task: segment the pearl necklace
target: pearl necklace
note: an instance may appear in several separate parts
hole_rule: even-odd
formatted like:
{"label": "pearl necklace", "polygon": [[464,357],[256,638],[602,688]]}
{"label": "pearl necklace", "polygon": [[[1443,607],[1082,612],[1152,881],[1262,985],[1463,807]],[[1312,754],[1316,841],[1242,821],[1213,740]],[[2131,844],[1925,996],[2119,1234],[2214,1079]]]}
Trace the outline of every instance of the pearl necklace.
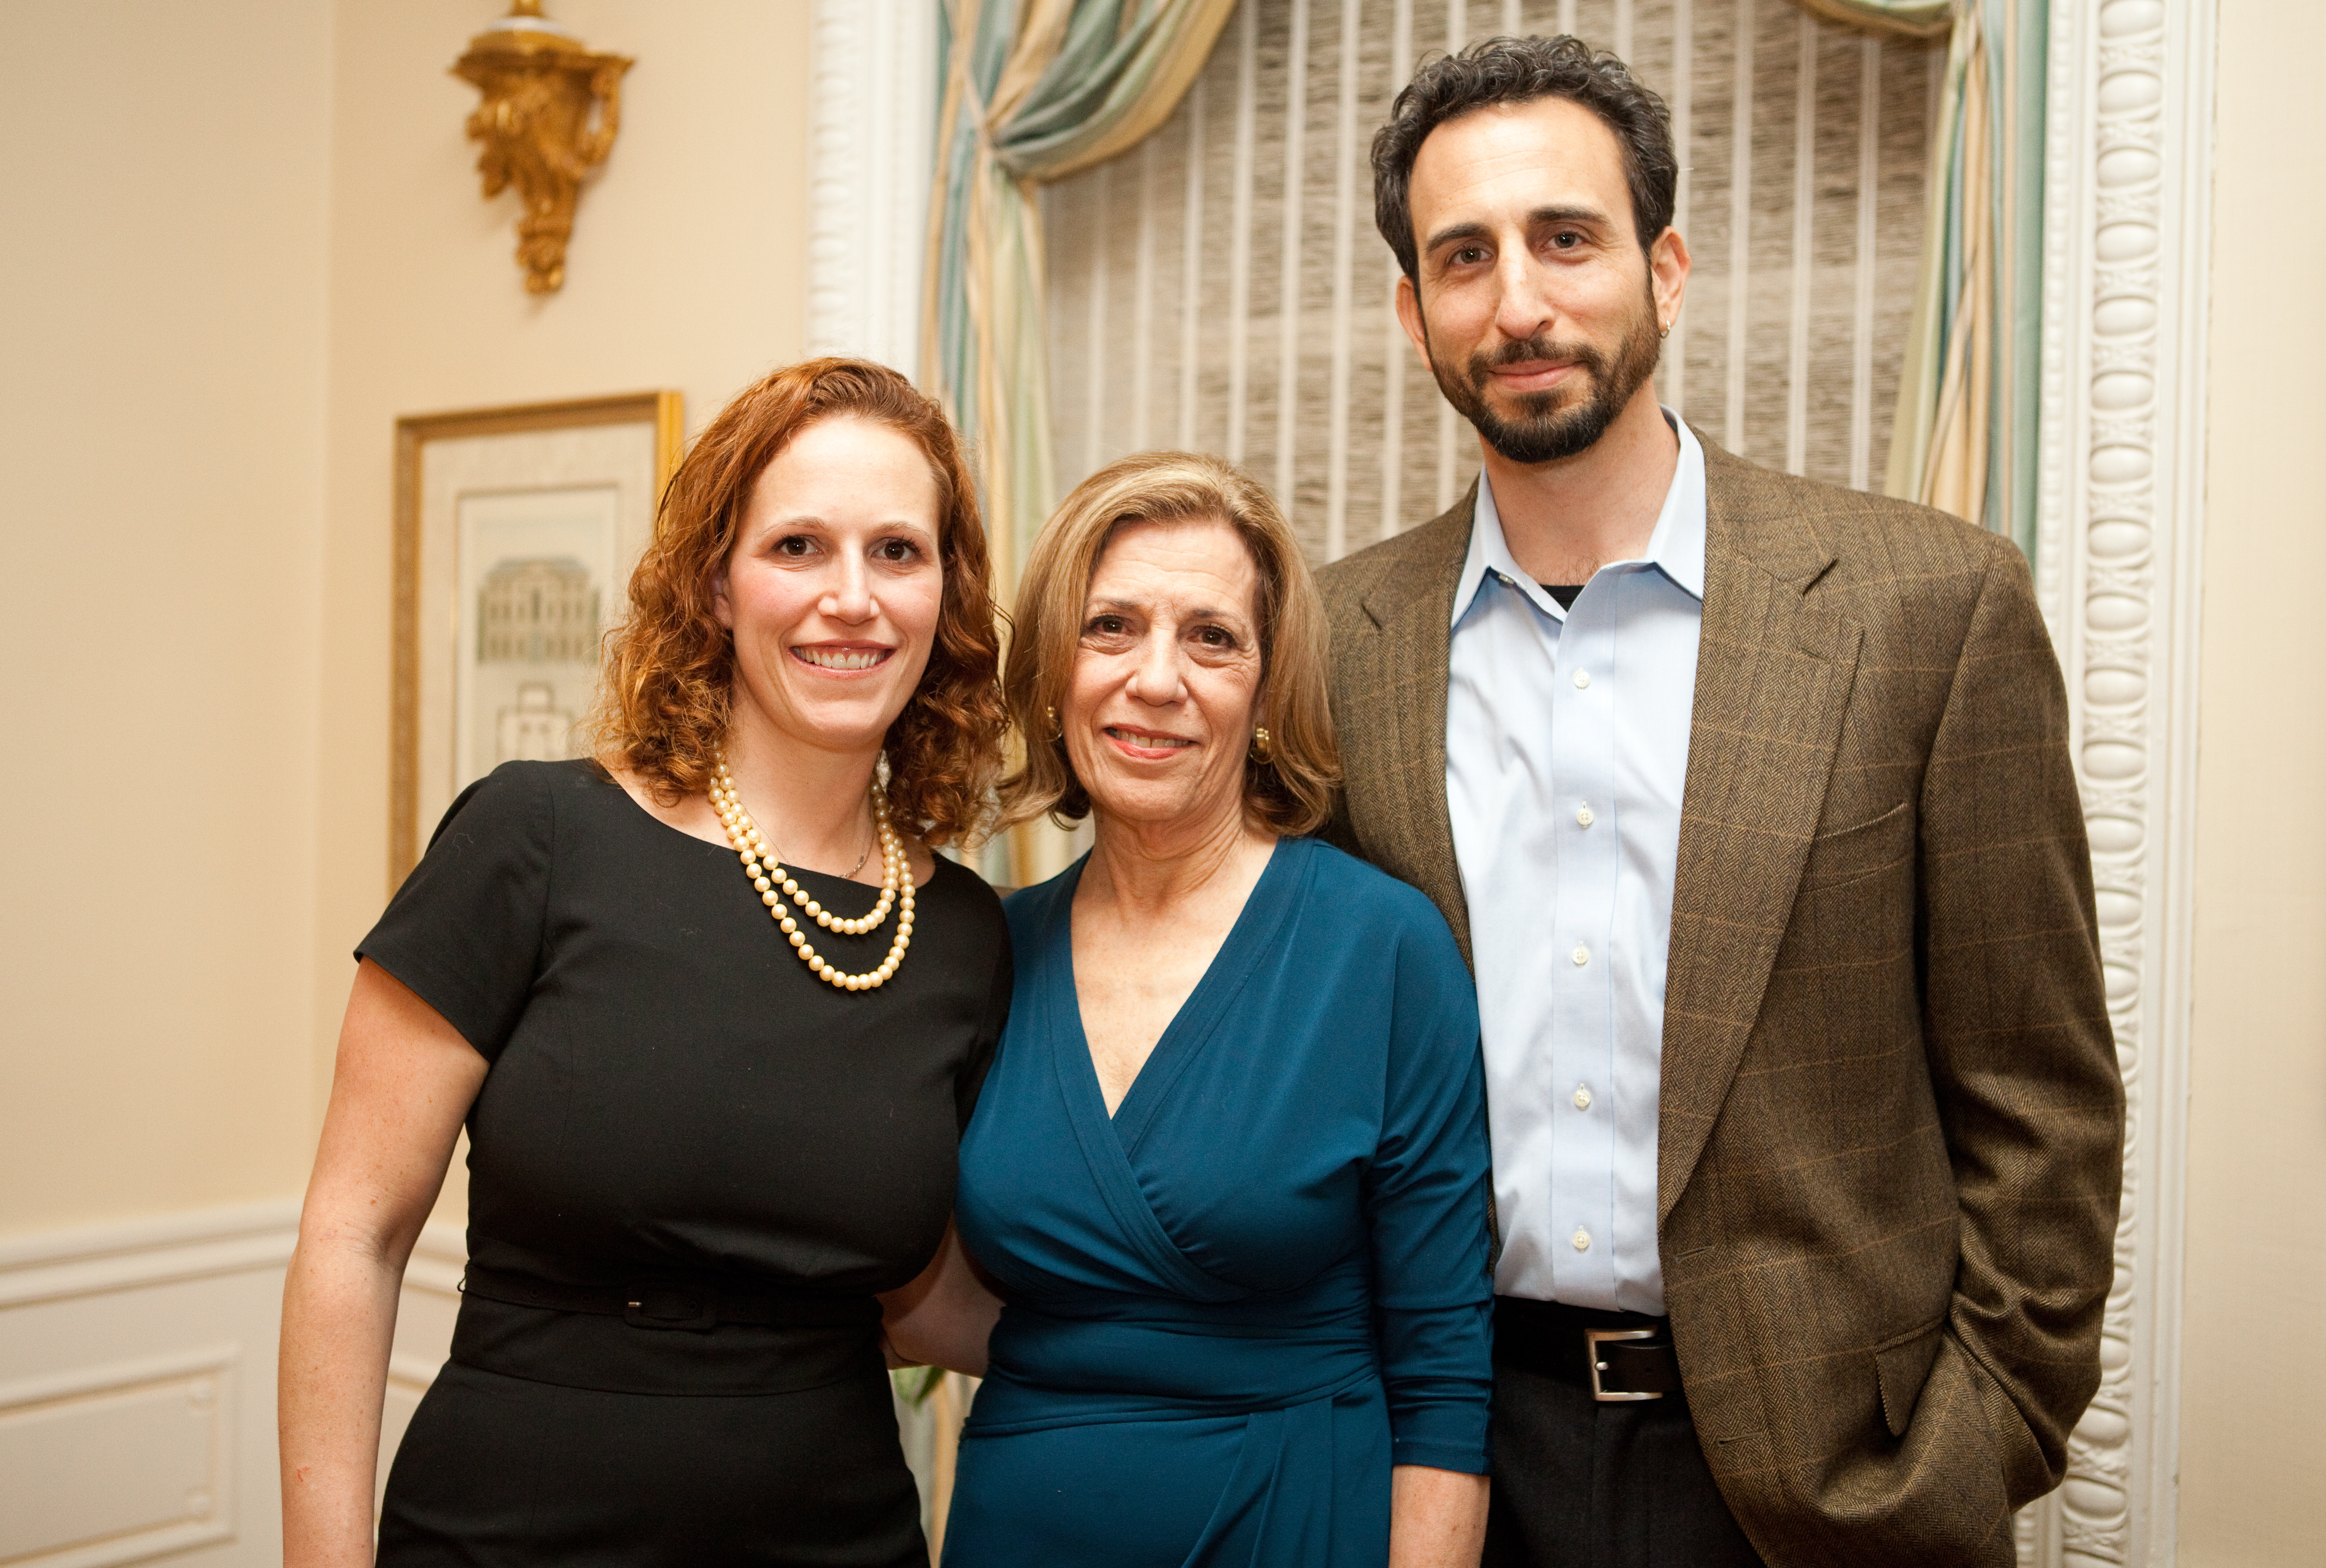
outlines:
{"label": "pearl necklace", "polygon": [[[839,988],[853,991],[879,988],[898,971],[908,946],[914,924],[915,884],[907,856],[889,821],[884,791],[876,777],[869,790],[884,863],[882,886],[876,906],[868,915],[853,919],[838,916],[824,909],[789,876],[738,795],[722,756],[716,760],[714,776],[708,791],[710,802],[761,900],[798,956],[818,977]],[[845,934],[861,934],[879,927],[894,906],[898,915],[896,935],[883,963],[862,974],[847,974],[819,955],[802,928],[804,921]],[[783,901],[785,895],[800,902],[801,915],[795,918]]]}

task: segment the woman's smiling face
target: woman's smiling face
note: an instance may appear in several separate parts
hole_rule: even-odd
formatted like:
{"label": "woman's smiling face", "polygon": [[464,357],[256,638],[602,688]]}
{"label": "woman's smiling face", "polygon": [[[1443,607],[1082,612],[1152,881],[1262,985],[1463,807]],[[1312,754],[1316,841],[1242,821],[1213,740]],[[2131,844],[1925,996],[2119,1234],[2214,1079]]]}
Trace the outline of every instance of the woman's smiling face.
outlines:
{"label": "woman's smiling face", "polygon": [[1262,674],[1259,570],[1244,541],[1224,519],[1129,523],[1118,527],[1098,557],[1087,591],[1077,649],[1059,721],[1071,764],[1098,812],[1148,826],[1194,825],[1218,814],[1242,818],[1245,762]]}
{"label": "woman's smiling face", "polygon": [[853,415],[822,420],[800,431],[758,477],[715,594],[715,614],[734,635],[737,721],[756,719],[788,740],[834,752],[878,747],[917,686],[928,659],[942,603],[939,485],[926,456],[911,439],[886,425]]}

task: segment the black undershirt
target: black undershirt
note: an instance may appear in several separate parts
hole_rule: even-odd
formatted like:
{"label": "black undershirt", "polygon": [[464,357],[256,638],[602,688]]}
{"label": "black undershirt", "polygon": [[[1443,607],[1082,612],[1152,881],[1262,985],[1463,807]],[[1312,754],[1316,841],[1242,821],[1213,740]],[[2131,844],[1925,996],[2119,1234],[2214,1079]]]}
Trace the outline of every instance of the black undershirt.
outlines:
{"label": "black undershirt", "polygon": [[1565,609],[1571,609],[1584,585],[1540,585]]}

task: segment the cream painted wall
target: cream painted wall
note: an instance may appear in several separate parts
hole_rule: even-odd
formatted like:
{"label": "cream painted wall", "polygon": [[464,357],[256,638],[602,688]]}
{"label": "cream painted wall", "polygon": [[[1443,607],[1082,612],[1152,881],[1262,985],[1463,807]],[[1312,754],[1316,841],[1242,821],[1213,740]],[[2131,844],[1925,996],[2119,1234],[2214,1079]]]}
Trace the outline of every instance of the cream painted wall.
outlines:
{"label": "cream painted wall", "polygon": [[[340,0],[335,8],[330,287],[329,502],[324,543],[317,907],[311,961],[319,1096],[352,970],[349,951],[377,914],[385,895],[392,431],[398,414],[669,387],[684,392],[690,429],[699,429],[740,387],[802,350],[806,283],[808,0],[559,0],[548,9],[594,47],[632,56],[617,149],[584,192],[562,292],[544,300],[526,295],[514,258],[516,197],[482,200],[462,123],[477,95],[444,68],[503,7],[493,0]],[[458,1164],[442,1215],[461,1211]]]}
{"label": "cream painted wall", "polygon": [[2326,303],[2314,281],[2326,249],[2326,190],[2316,178],[2326,119],[2313,64],[2326,50],[2326,9],[2309,0],[2220,0],[2206,527],[2200,689],[2180,1556],[2183,1568],[2310,1568],[2326,1557],[2326,620],[2316,602],[2326,571]]}
{"label": "cream painted wall", "polygon": [[319,671],[330,19],[322,0],[246,0],[223,7],[146,0],[8,0],[0,9],[0,723],[12,750],[0,789],[0,1235],[296,1192],[311,1139]]}
{"label": "cream painted wall", "polygon": [[444,69],[504,8],[498,0],[238,0],[228,5],[6,0],[0,15],[0,461],[5,461],[5,727],[19,748],[0,791],[8,897],[0,900],[0,1235],[298,1192],[302,1184],[356,942],[384,898],[391,441],[397,413],[665,387],[682,389],[696,427],[743,384],[801,351],[806,258],[808,0],[562,0],[552,11],[595,45],[633,55],[619,144],[585,196],[561,295],[528,297],[513,260],[515,197],[482,200],[461,125],[476,94]]}

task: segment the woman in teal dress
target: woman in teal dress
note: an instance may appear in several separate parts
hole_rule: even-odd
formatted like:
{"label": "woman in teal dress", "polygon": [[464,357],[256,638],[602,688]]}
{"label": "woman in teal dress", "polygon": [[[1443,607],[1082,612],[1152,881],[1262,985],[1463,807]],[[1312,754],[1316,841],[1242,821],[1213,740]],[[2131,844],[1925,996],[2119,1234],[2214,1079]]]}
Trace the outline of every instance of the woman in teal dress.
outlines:
{"label": "woman in teal dress", "polygon": [[889,1324],[895,1352],[984,1373],[963,1442],[944,1554],[948,1567],[1370,1568],[1475,1564],[1485,1516],[1491,1306],[1488,1159],[1474,991],[1446,924],[1423,895],[1316,840],[1335,783],[1321,607],[1289,526],[1261,487],[1212,459],[1157,453],[1123,461],[1085,481],[1051,522],[1028,561],[1004,686],[1029,753],[1004,795],[1017,816],[1094,817],[1093,852],[1007,905],[1017,974],[1009,1025],[962,1151],[957,1245]]}

